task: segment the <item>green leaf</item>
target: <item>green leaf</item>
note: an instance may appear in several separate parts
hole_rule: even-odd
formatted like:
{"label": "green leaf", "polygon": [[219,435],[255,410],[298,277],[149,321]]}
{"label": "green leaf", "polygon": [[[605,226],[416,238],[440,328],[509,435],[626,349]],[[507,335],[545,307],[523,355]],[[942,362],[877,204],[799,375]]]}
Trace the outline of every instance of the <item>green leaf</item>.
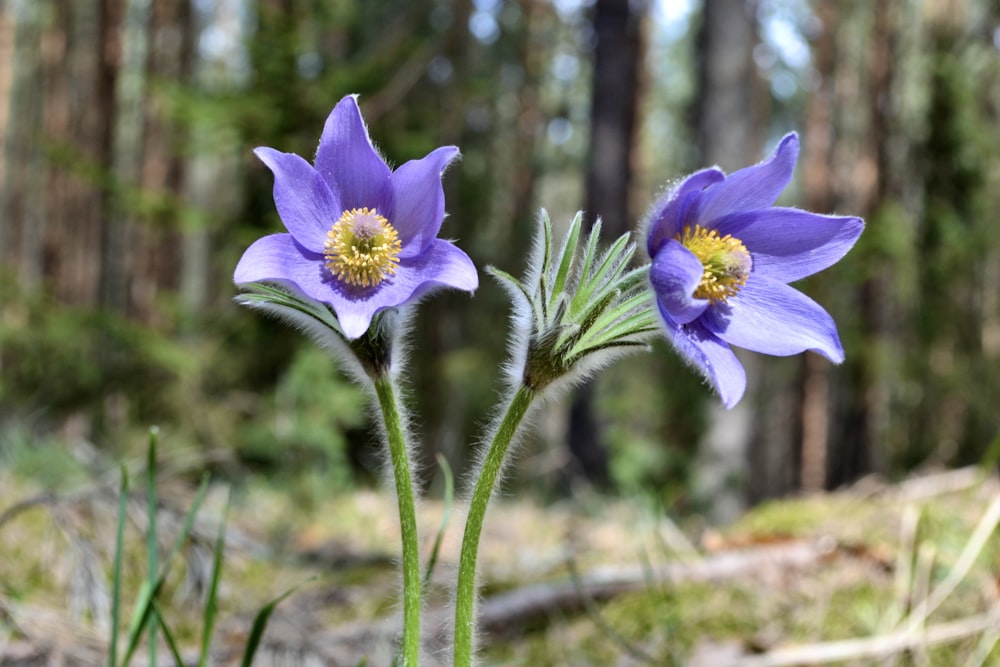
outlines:
{"label": "green leaf", "polygon": [[579,346],[588,346],[598,341],[604,341],[614,338],[619,338],[635,335],[633,330],[656,325],[656,320],[651,306],[649,294],[641,292],[633,295],[610,310],[603,313],[591,325],[587,332],[580,339]]}
{"label": "green leaf", "polygon": [[613,243],[602,257],[600,265],[593,273],[585,277],[585,281],[596,287],[608,283],[617,277],[631,259],[635,248],[629,242],[629,236],[627,233],[622,235]]}
{"label": "green leaf", "polygon": [[579,313],[594,297],[594,293],[610,285],[612,281],[608,279],[609,276],[621,271],[631,258],[635,247],[628,244],[628,235],[626,234],[618,238],[616,242],[605,252],[597,269],[582,274],[579,286],[573,298],[570,313]]}
{"label": "green leaf", "polygon": [[540,276],[545,276],[550,272],[550,267],[552,240],[552,234],[551,221],[548,212],[543,208],[540,212],[543,234],[542,263]]}
{"label": "green leaf", "polygon": [[554,297],[562,293],[565,288],[567,277],[573,261],[577,254],[577,249],[582,223],[582,212],[578,212],[571,224],[565,241],[561,250],[561,260],[552,287]]}
{"label": "green leaf", "polygon": [[584,313],[584,320],[572,330],[573,336],[564,336],[554,353],[564,358],[572,348],[577,347],[581,338],[592,336],[591,328],[593,324],[613,302],[618,296],[618,292],[610,291],[600,299],[594,302],[590,308]]}
{"label": "green leaf", "polygon": [[581,313],[580,322],[581,331],[585,334],[591,331],[595,323],[622,294],[616,290],[608,290],[606,293],[595,299],[587,309]]}
{"label": "green leaf", "polygon": [[[610,328],[599,335],[587,338],[579,343],[570,353],[572,356],[586,354],[588,349],[596,347],[602,348],[616,342],[637,342],[645,345],[644,335],[659,331],[659,327],[652,318],[647,318],[645,314],[637,313]],[[641,337],[644,340],[636,340]]]}
{"label": "green leaf", "polygon": [[648,278],[649,272],[649,264],[633,269],[621,277],[616,283],[616,287],[625,293],[633,289],[640,288],[645,292],[645,283]]}
{"label": "green leaf", "polygon": [[639,347],[643,348],[648,347],[647,343],[639,341],[619,340],[597,345],[587,348],[578,354],[570,358],[569,363],[574,365],[587,356],[605,350],[617,348],[635,348]]}
{"label": "green leaf", "polygon": [[326,306],[274,285],[266,283],[253,283],[243,286],[244,292],[235,298],[236,302],[252,308],[260,308],[265,305],[273,305],[292,309],[302,313],[316,320],[325,326],[341,334],[338,320]]}
{"label": "green leaf", "polygon": [[601,230],[603,225],[599,218],[593,225],[589,234],[586,247],[581,265],[581,275],[585,276],[590,274],[599,243]]}
{"label": "green leaf", "polygon": [[508,273],[493,266],[487,266],[485,270],[495,278],[511,285],[524,296],[526,301],[532,309],[535,319],[535,328],[538,329],[544,328],[545,322],[543,312],[539,309],[535,299],[533,299],[522,282]]}

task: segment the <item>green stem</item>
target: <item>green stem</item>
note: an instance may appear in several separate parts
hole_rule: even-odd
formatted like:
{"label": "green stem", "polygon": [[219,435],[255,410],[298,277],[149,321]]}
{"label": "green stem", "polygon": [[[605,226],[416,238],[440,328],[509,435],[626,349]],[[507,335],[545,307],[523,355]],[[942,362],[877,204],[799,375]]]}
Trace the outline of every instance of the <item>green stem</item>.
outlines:
{"label": "green stem", "polygon": [[385,374],[372,376],[385,427],[395,482],[401,528],[403,584],[403,609],[404,621],[402,647],[403,667],[417,667],[419,660],[420,638],[421,580],[414,494],[411,480],[410,467],[403,426],[397,404],[392,380]]}
{"label": "green stem", "polygon": [[485,514],[507,451],[527,411],[536,395],[534,391],[526,386],[521,386],[514,395],[491,443],[475,486],[470,502],[460,555],[455,604],[454,657],[453,667],[471,667],[472,661],[475,623],[476,579],[476,566],[479,543]]}

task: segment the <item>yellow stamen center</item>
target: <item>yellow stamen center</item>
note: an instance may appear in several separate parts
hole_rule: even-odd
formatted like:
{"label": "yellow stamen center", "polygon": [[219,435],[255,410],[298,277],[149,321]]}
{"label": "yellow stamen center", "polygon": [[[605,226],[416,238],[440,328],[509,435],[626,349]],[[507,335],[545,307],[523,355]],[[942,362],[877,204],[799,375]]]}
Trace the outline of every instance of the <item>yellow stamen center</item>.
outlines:
{"label": "yellow stamen center", "polygon": [[703,267],[702,278],[694,293],[694,298],[707,299],[713,304],[726,301],[730,297],[736,294],[746,282],[752,266],[751,256],[742,242],[728,234],[722,238],[715,230],[708,230],[696,224],[694,227],[688,226],[676,238],[699,259]]}
{"label": "yellow stamen center", "polygon": [[395,273],[399,260],[401,245],[397,232],[384,216],[378,215],[375,209],[356,208],[344,212],[328,231],[323,252],[327,267],[336,278],[350,285],[365,287],[376,286]]}

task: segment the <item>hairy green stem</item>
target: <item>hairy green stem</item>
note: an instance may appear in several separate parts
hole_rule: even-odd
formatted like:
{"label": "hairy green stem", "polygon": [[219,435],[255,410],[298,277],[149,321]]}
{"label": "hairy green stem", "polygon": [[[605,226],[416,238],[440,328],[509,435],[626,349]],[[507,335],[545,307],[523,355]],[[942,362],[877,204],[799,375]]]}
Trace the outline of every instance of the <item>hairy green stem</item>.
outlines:
{"label": "hairy green stem", "polygon": [[470,502],[460,555],[455,604],[454,653],[453,667],[471,667],[472,663],[475,622],[476,584],[476,567],[479,543],[485,514],[508,449],[523,419],[536,395],[535,391],[522,385],[513,396],[505,414],[500,422],[483,463]]}
{"label": "hairy green stem", "polygon": [[402,422],[397,404],[392,380],[385,373],[372,377],[383,419],[394,476],[401,529],[403,589],[403,612],[404,620],[402,644],[402,667],[417,667],[419,661],[420,639],[420,617],[422,592],[414,494],[411,478],[410,465]]}

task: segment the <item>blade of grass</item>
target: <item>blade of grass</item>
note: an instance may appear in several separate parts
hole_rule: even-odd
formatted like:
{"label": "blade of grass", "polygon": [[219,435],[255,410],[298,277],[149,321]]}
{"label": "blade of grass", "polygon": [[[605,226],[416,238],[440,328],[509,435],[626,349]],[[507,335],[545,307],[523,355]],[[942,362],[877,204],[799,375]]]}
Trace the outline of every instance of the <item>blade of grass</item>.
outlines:
{"label": "blade of grass", "polygon": [[912,629],[919,627],[951,594],[968,575],[973,565],[1000,524],[1000,493],[993,499],[977,525],[954,565],[943,580],[933,588],[928,595],[909,616],[907,626]]}
{"label": "blade of grass", "polygon": [[[149,431],[149,435],[147,455],[147,509],[148,514],[147,537],[147,582],[153,582],[157,578],[159,566],[158,560],[159,550],[157,531],[158,500],[157,495],[157,458],[158,428],[154,426]],[[157,667],[157,626],[154,619],[148,623],[149,650],[149,667]]]}
{"label": "blade of grass", "polygon": [[166,624],[161,608],[158,602],[154,597],[153,604],[153,619],[159,626],[162,630],[163,636],[170,652],[177,667],[181,667],[187,664],[182,657],[177,644],[172,633]]}
{"label": "blade of grass", "polygon": [[150,621],[154,601],[160,592],[174,560],[181,547],[187,539],[194,522],[194,518],[200,508],[208,489],[208,476],[206,475],[200,485],[191,508],[186,516],[180,532],[163,564],[163,568],[155,582],[144,581],[139,593],[129,633],[129,642],[125,656],[121,663],[123,666],[129,663],[141,639],[142,631]]}
{"label": "blade of grass", "polygon": [[582,603],[587,614],[598,630],[636,661],[650,665],[662,664],[639,646],[628,639],[615,629],[604,616],[599,607],[588,593],[584,589],[574,559],[570,558],[567,563],[572,583],[578,598]]}
{"label": "blade of grass", "polygon": [[250,667],[272,613],[279,604],[303,586],[317,577],[313,576],[298,584],[270,602],[259,611],[254,620],[241,663],[241,667]]}
{"label": "blade of grass", "polygon": [[111,634],[108,661],[109,667],[117,667],[118,640],[121,608],[121,579],[124,543],[124,529],[126,520],[129,488],[129,481],[127,469],[123,464],[121,470],[121,481],[116,530],[115,551],[113,569],[111,623]]}
{"label": "blade of grass", "polygon": [[232,497],[231,490],[224,510],[214,550],[213,569],[209,589],[207,595],[202,626],[201,647],[198,662],[199,667],[207,667],[208,655],[218,608],[218,588],[222,570],[226,528]]}
{"label": "blade of grass", "polygon": [[444,506],[442,519],[430,555],[421,588],[426,591],[437,563],[440,548],[449,522],[453,504],[454,483],[452,471],[446,460],[442,455],[438,454],[436,458],[444,477]]}

